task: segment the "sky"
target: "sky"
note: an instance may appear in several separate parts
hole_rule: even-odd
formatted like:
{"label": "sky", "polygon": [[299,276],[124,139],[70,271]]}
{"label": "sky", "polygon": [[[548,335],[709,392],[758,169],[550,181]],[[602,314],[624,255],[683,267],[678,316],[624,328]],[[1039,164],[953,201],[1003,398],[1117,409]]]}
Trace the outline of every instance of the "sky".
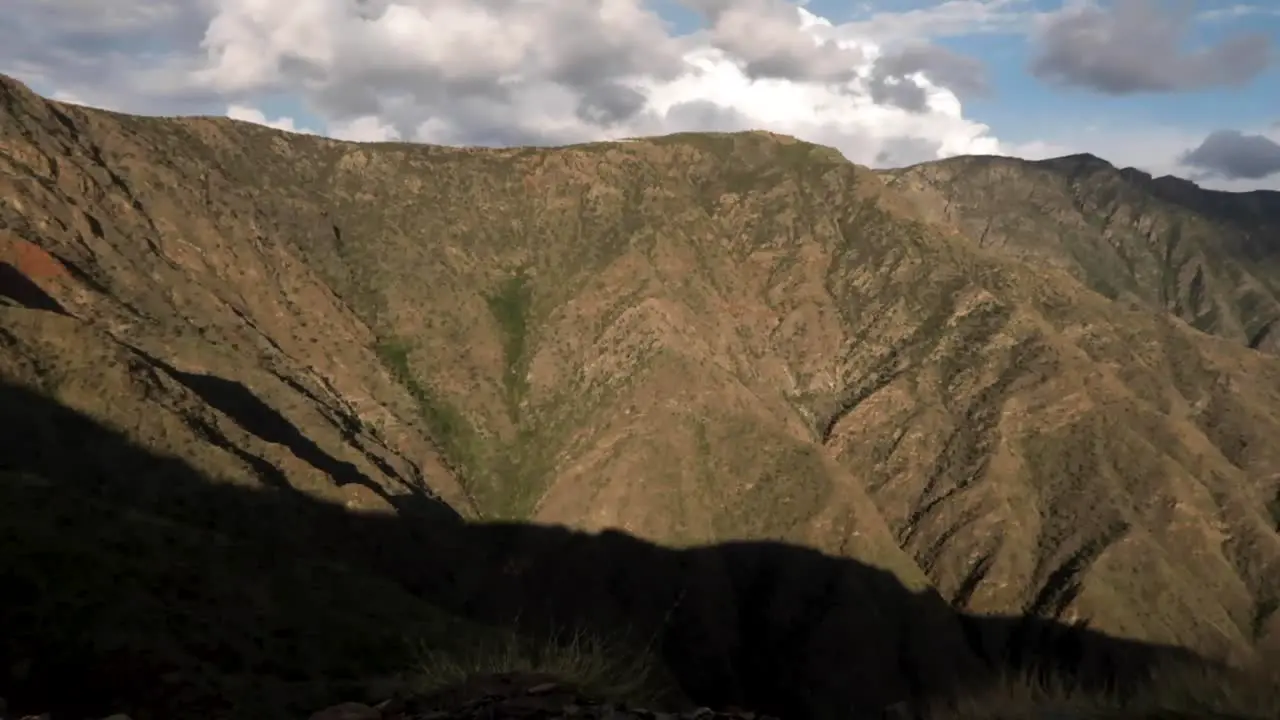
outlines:
{"label": "sky", "polygon": [[876,167],[900,166],[960,154],[1003,154],[1034,159],[1086,152],[1158,175],[1173,174],[1224,190],[1280,189],[1280,0],[438,0],[5,0],[0,32],[0,73],[16,77],[47,97],[125,112],[164,115],[217,115],[355,141],[395,140],[460,145],[551,145],[698,130],[768,130],[835,147],[852,161]]}

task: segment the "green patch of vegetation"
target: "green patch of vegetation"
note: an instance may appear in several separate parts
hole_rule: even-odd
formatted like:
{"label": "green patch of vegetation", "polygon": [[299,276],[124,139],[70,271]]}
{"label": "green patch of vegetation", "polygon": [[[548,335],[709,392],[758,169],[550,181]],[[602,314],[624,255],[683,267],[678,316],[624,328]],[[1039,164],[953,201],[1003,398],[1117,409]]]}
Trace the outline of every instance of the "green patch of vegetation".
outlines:
{"label": "green patch of vegetation", "polygon": [[[513,442],[506,444],[488,440],[457,410],[416,378],[409,365],[410,346],[403,340],[388,340],[378,344],[376,351],[388,369],[416,401],[421,418],[476,508],[486,519],[519,520],[529,517],[540,495],[550,455],[542,438],[529,428],[518,428]],[[515,325],[515,308],[505,299],[496,304],[519,336],[519,349],[523,352],[523,321]]]}
{"label": "green patch of vegetation", "polygon": [[477,469],[478,435],[462,414],[420,382],[410,368],[409,361],[410,348],[407,343],[399,340],[389,340],[377,344],[376,350],[380,358],[396,380],[401,383],[417,403],[420,415],[432,437],[440,446],[447,459],[454,465],[453,469],[461,475],[460,479],[465,483],[467,475]]}
{"label": "green patch of vegetation", "polygon": [[512,421],[519,424],[518,414],[519,404],[528,390],[526,376],[528,363],[527,346],[529,335],[529,322],[532,309],[533,295],[526,276],[521,271],[501,283],[495,292],[486,297],[489,309],[501,331],[504,354],[504,384],[509,411]]}

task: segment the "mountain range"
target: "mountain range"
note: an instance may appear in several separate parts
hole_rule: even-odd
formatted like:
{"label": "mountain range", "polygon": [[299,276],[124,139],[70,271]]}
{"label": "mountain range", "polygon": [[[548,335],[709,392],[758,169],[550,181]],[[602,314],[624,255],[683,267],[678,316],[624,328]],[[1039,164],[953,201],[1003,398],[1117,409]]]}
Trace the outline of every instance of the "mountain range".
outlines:
{"label": "mountain range", "polygon": [[1167,661],[1250,668],[1280,657],[1280,192],[1221,193],[1081,155],[1042,161],[966,156],[881,172],[849,163],[835,150],[768,133],[698,133],[551,148],[477,148],[349,143],[218,118],[143,118],[49,101],[5,77],[0,87],[0,467],[7,493],[0,543],[9,592],[0,619],[17,630],[0,643],[0,695],[34,706],[145,717],[252,717],[330,701],[404,665],[401,639],[477,638],[517,624],[524,635],[575,627],[654,648],[669,701],[818,718],[981,686],[990,677],[1044,663],[1109,687]]}

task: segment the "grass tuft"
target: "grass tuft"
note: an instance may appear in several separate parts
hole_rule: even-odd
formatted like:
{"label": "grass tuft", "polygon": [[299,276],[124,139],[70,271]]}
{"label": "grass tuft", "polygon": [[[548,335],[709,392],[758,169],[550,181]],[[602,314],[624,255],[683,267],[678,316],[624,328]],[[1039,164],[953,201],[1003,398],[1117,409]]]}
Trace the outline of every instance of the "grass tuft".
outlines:
{"label": "grass tuft", "polygon": [[465,686],[476,680],[507,675],[548,677],[589,697],[646,707],[664,704],[674,695],[672,685],[664,679],[658,659],[649,651],[638,652],[628,644],[582,630],[573,630],[530,636],[518,633],[495,633],[475,640],[464,648],[444,650],[423,644],[417,648],[416,663],[407,680],[407,691],[418,696],[428,696]]}

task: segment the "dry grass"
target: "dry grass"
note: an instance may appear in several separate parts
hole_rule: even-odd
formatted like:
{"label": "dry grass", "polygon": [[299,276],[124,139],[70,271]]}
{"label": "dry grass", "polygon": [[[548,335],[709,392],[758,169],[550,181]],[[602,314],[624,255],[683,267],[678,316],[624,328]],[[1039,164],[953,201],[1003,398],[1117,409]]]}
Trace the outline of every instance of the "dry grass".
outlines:
{"label": "dry grass", "polygon": [[673,696],[674,690],[662,671],[660,660],[648,649],[637,650],[627,643],[582,630],[574,630],[535,635],[524,635],[512,632],[492,634],[459,650],[443,650],[425,645],[419,645],[415,666],[406,679],[406,689],[414,694],[427,696],[467,685],[483,678],[512,675],[551,678],[589,696],[641,706],[662,705]]}
{"label": "dry grass", "polygon": [[928,720],[1010,720],[1028,718],[1156,720],[1262,720],[1280,717],[1280,674],[1262,669],[1228,670],[1172,662],[1155,672],[1147,684],[1125,694],[1087,689],[1061,677],[1046,677],[1034,674],[1008,674],[982,692],[925,704],[918,714]]}

